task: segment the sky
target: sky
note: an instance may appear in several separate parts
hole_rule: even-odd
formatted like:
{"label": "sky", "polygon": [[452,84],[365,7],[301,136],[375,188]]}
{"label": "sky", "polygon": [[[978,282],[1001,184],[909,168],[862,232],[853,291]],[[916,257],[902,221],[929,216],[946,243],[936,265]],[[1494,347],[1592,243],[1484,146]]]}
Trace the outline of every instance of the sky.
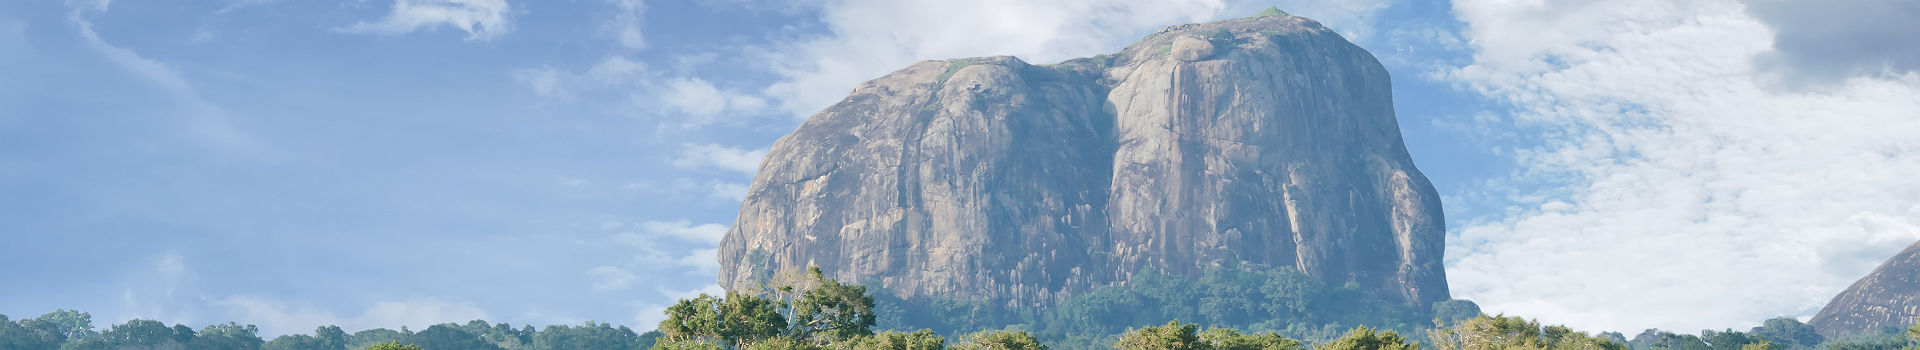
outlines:
{"label": "sky", "polygon": [[973,0],[345,0],[67,1],[0,1],[0,243],[0,313],[19,319],[60,308],[90,311],[99,327],[137,317],[196,325],[233,321],[259,325],[266,335],[305,333],[325,323],[353,330],[473,320],[543,325],[601,321],[650,330],[672,300],[717,291],[715,250],[769,144],[860,83],[920,60],[1004,54],[1042,64],[1112,52],[1166,25],[1244,16],[1271,6],[1321,21],[1377,56],[1393,74],[1396,110],[1411,153],[1442,194],[1448,226],[1447,270],[1454,297],[1474,300],[1487,310],[1593,331],[1744,329],[1776,316],[1807,318],[1835,294],[1920,236],[1920,71],[1920,3],[1908,1],[1666,0],[1560,1],[1518,0]]}

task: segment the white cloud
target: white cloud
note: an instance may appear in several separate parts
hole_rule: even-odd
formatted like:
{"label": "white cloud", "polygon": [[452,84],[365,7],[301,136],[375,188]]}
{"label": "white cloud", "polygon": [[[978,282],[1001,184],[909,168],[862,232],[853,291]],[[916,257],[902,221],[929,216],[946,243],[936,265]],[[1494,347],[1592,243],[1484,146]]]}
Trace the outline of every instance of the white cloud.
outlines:
{"label": "white cloud", "polygon": [[114,65],[173,94],[174,99],[185,108],[187,132],[200,139],[222,146],[241,146],[249,143],[247,136],[230,122],[224,109],[204,99],[183,74],[165,63],[144,57],[129,49],[112,45],[99,36],[93,29],[93,24],[82,16],[87,12],[107,12],[110,2],[106,0],[92,1],[68,1],[73,10],[67,20],[76,26],[80,35],[88,47],[105,58]]}
{"label": "white cloud", "polygon": [[646,48],[646,42],[641,30],[641,20],[646,8],[644,3],[639,0],[609,0],[608,2],[615,7],[614,12],[614,18],[606,24],[608,30],[613,33],[617,43],[630,50],[638,50]]}
{"label": "white cloud", "polygon": [[344,33],[386,35],[398,35],[410,33],[416,30],[444,25],[461,29],[469,34],[467,40],[488,40],[512,31],[511,9],[506,0],[395,0],[390,13],[376,22],[360,22],[338,29]]}
{"label": "white cloud", "polygon": [[671,237],[686,241],[703,243],[709,246],[717,246],[728,230],[728,226],[717,224],[700,224],[696,225],[686,220],[676,221],[648,221],[639,225],[642,230],[654,237]]}
{"label": "white cloud", "polygon": [[377,328],[398,329],[403,326],[418,330],[440,323],[459,323],[479,319],[489,319],[488,314],[471,304],[447,302],[432,298],[379,302],[369,306],[360,315],[344,318],[330,312],[302,304],[291,305],[287,302],[263,296],[237,295],[212,301],[214,305],[227,311],[232,321],[260,325],[263,334],[267,337],[283,334],[305,334],[320,325],[336,325],[348,330],[361,330]]}
{"label": "white cloud", "polygon": [[[664,311],[671,304],[651,304],[642,306],[636,314],[634,320],[638,326],[637,329],[642,329],[656,325],[666,319]],[[672,291],[664,289],[658,290],[669,302],[685,299],[691,299],[703,294],[709,295],[720,296],[725,294],[725,290],[717,284],[710,284],[696,289],[684,291]]]}
{"label": "white cloud", "polygon": [[593,288],[598,291],[616,291],[623,290],[629,287],[637,278],[633,273],[621,268],[613,266],[600,266],[592,269],[588,270],[588,274],[594,276],[597,280],[593,283]]}
{"label": "white cloud", "polygon": [[768,105],[761,98],[735,91],[719,89],[706,80],[695,77],[682,77],[666,80],[657,102],[690,117],[689,124],[698,125],[714,122],[727,115],[755,113],[765,109]]}
{"label": "white cloud", "polygon": [[764,148],[750,150],[742,148],[731,147],[714,144],[685,144],[681,154],[670,162],[673,166],[684,169],[695,170],[715,169],[739,173],[744,175],[751,176],[756,173],[762,160],[770,149]]}
{"label": "white cloud", "polygon": [[[952,1],[848,0],[823,2],[818,12],[829,33],[823,36],[800,38],[796,44],[775,49],[765,60],[784,80],[767,88],[764,94],[779,100],[777,108],[803,118],[839,100],[857,84],[921,60],[979,56],[1012,55],[1036,64],[1113,52],[1162,26],[1249,15],[1275,3],[1268,1],[1188,0],[1081,0],[1047,1],[1010,0]],[[1343,0],[1339,1],[1282,1],[1277,6],[1294,14],[1315,18],[1346,34],[1363,36],[1370,32],[1374,13],[1385,7],[1386,0]],[[777,3],[770,6],[791,6]]]}
{"label": "white cloud", "polygon": [[1825,93],[1770,90],[1753,58],[1772,51],[1772,31],[1733,1],[1643,0],[1600,2],[1530,2],[1458,0],[1454,12],[1468,27],[1465,37],[1475,51],[1472,64],[1445,73],[1448,79],[1514,108],[1510,119],[1520,127],[1546,129],[1540,145],[1513,153],[1522,170],[1500,186],[1542,184],[1538,189],[1516,190],[1509,214],[1459,226],[1449,243],[1449,277],[1456,297],[1474,299],[1488,311],[1515,314],[1584,329],[1632,332],[1653,327],[1678,331],[1750,327],[1771,316],[1808,316],[1841,289],[1920,235],[1920,184],[1910,177],[1920,171],[1920,118],[1920,75],[1853,79]]}
{"label": "white cloud", "polygon": [[720,269],[717,253],[717,249],[699,249],[694,251],[678,260],[678,263],[683,266],[693,267],[695,270],[687,272],[691,275],[710,276],[716,273]]}
{"label": "white cloud", "polygon": [[565,77],[563,77],[564,72],[549,66],[543,66],[535,68],[515,69],[509,73],[510,77],[516,81],[526,85],[537,95],[545,97],[556,97],[566,99],[572,98],[572,94],[567,87],[563,85]]}

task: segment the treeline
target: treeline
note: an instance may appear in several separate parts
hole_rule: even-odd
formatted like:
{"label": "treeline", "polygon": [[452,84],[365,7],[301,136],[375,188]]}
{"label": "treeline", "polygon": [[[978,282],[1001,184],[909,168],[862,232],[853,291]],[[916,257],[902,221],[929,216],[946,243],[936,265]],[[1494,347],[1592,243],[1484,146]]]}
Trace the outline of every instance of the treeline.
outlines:
{"label": "treeline", "polygon": [[1478,306],[1467,300],[1442,301],[1421,310],[1375,296],[1353,282],[1334,286],[1290,268],[1214,267],[1195,277],[1181,277],[1149,270],[1135,274],[1127,284],[1097,288],[1053,307],[1024,309],[1002,307],[983,303],[932,299],[903,299],[881,292],[876,295],[880,328],[894,330],[930,329],[939,334],[956,335],[981,330],[1017,327],[1063,349],[1087,349],[1108,348],[1127,329],[1160,325],[1169,320],[1184,320],[1252,332],[1272,332],[1293,339],[1324,342],[1340,336],[1353,327],[1361,325],[1408,334],[1423,334],[1437,322],[1450,323],[1480,314]]}
{"label": "treeline", "polygon": [[103,349],[381,350],[504,349],[808,350],[1015,350],[1124,349],[1128,350],[1417,349],[1747,350],[1756,349],[1898,350],[1920,346],[1920,328],[1891,328],[1833,339],[1824,338],[1807,325],[1791,318],[1776,318],[1746,331],[1724,330],[1686,334],[1650,329],[1631,338],[1616,332],[1592,334],[1515,317],[1482,315],[1473,303],[1461,300],[1439,302],[1424,311],[1377,299],[1353,284],[1331,286],[1287,268],[1270,270],[1215,269],[1193,279],[1148,272],[1136,276],[1127,286],[1103,287],[1049,309],[1011,310],[978,303],[900,299],[871,293],[866,287],[827,279],[817,269],[784,278],[778,286],[752,293],[733,293],[682,300],[666,310],[667,320],[642,335],[628,328],[601,323],[550,326],[540,329],[477,321],[435,325],[421,331],[377,329],[348,333],[336,326],[319,326],[312,335],[294,334],[263,340],[254,326],[229,323],[195,329],[148,320],[136,320],[96,330],[88,313],[64,310],[17,321],[0,314],[0,350]]}
{"label": "treeline", "polygon": [[158,321],[137,319],[103,329],[94,329],[91,314],[70,310],[60,310],[37,317],[15,320],[0,314],[0,350],[118,350],[129,349],[152,350],[186,349],[203,350],[332,350],[367,349],[382,344],[393,344],[397,350],[409,344],[417,349],[501,350],[537,349],[542,350],[581,349],[651,349],[658,332],[638,334],[626,327],[592,322],[581,325],[554,325],[538,330],[529,325],[517,329],[505,323],[493,324],[478,320],[463,324],[450,323],[431,326],[417,333],[403,326],[399,331],[381,328],[348,333],[336,326],[320,326],[311,335],[300,334],[285,335],[266,340],[260,337],[256,326],[230,323],[208,326],[197,330],[183,325],[168,326]]}

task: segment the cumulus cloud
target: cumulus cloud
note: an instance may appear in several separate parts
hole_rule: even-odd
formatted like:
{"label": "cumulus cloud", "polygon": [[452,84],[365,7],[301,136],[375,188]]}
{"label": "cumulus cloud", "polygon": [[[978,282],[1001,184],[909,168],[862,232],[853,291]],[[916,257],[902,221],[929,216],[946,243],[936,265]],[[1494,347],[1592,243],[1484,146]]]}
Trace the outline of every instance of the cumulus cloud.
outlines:
{"label": "cumulus cloud", "polygon": [[1905,1],[1851,0],[1818,1],[1754,0],[1747,5],[1747,11],[1770,26],[1774,32],[1774,52],[1759,56],[1764,67],[1786,71],[1796,78],[1788,82],[1834,83],[1855,75],[1870,74],[1902,74],[1920,70],[1920,41],[1914,40],[1916,23],[1920,23],[1920,2]]}
{"label": "cumulus cloud", "polygon": [[[942,1],[850,0],[819,3],[819,20],[829,31],[821,36],[800,38],[795,44],[774,49],[766,60],[784,80],[765,89],[764,94],[778,100],[777,108],[802,118],[842,98],[857,84],[921,60],[979,56],[1012,55],[1033,63],[1050,63],[1114,51],[1163,26],[1250,14],[1276,3],[1269,1],[1185,0],[1079,0],[1057,1],[994,0],[960,2]],[[1383,0],[1340,0],[1336,1],[1280,1],[1277,6],[1297,15],[1310,16],[1350,36],[1364,36],[1371,31],[1372,16],[1388,3]],[[777,8],[792,4],[771,4]]]}
{"label": "cumulus cloud", "polygon": [[771,148],[748,149],[724,146],[716,144],[686,144],[681,154],[670,162],[675,167],[692,170],[701,170],[712,169],[733,172],[750,176],[756,173],[762,160]]}
{"label": "cumulus cloud", "polygon": [[755,113],[768,106],[761,98],[735,91],[721,90],[706,80],[694,77],[683,77],[666,80],[658,103],[691,117],[690,124],[709,124],[725,114]]}
{"label": "cumulus cloud", "polygon": [[1920,171],[1920,118],[1920,75],[1853,76],[1834,89],[1811,93],[1769,89],[1755,58],[1773,53],[1775,32],[1733,0],[1637,0],[1602,2],[1530,2],[1458,0],[1453,5],[1473,52],[1472,63],[1441,74],[1464,87],[1512,107],[1505,120],[1524,130],[1545,130],[1535,145],[1511,154],[1522,169],[1505,182],[1514,204],[1505,214],[1460,224],[1448,244],[1449,278],[1456,296],[1477,301],[1488,311],[1516,314],[1585,329],[1633,332],[1651,326],[1675,331],[1748,327],[1773,316],[1809,316],[1830,297],[1920,235],[1920,184],[1910,178]]}
{"label": "cumulus cloud", "polygon": [[639,225],[643,232],[652,237],[668,237],[691,242],[705,243],[709,246],[717,246],[728,230],[728,226],[717,224],[694,224],[686,220],[676,221],[647,221]]}
{"label": "cumulus cloud", "polygon": [[488,40],[512,31],[511,9],[506,0],[395,0],[390,12],[384,18],[371,22],[360,22],[338,29],[342,32],[358,34],[391,35],[406,34],[424,28],[430,28],[446,25],[468,32],[467,40]]}

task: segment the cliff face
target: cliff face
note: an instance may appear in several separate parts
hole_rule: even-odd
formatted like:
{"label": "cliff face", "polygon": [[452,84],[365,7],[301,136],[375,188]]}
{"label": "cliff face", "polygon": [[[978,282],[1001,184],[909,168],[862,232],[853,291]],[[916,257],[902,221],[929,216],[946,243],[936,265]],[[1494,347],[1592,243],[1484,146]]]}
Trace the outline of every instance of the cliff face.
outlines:
{"label": "cliff face", "polygon": [[837,279],[875,284],[903,296],[1003,301],[1010,305],[1045,305],[1093,287],[1123,282],[1145,268],[1184,274],[1227,264],[1288,266],[1335,284],[1353,283],[1420,309],[1449,297],[1441,264],[1444,230],[1439,198],[1404,149],[1392,108],[1388,73],[1370,54],[1310,19],[1280,15],[1171,26],[1117,53],[1038,67],[1010,57],[921,62],[859,86],[850,96],[816,115],[774,145],[752,184],[737,221],[720,246],[720,284],[730,290],[750,290],[775,277],[815,265]]}
{"label": "cliff face", "polygon": [[1878,329],[1885,326],[1908,327],[1920,321],[1920,242],[1916,242],[1838,295],[1811,320],[1810,324],[1823,335],[1832,337],[1844,334]]}

